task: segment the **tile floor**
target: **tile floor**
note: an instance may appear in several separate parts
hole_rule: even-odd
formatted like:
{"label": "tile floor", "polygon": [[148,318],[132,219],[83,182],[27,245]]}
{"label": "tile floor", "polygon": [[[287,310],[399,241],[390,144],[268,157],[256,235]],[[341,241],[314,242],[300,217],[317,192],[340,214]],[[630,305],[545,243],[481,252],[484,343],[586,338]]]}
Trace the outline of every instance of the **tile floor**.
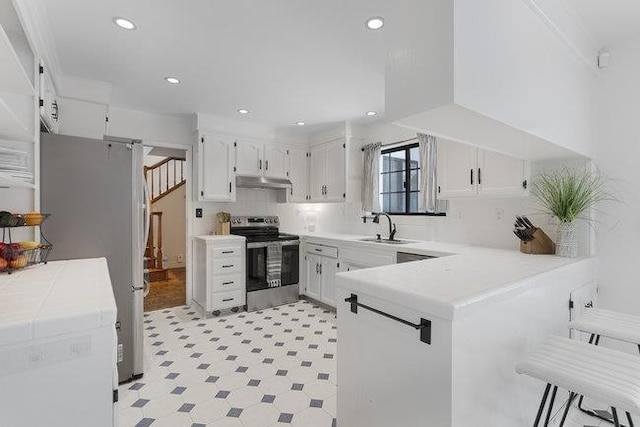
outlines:
{"label": "tile floor", "polygon": [[187,306],[145,313],[145,375],[141,380],[120,386],[119,427],[166,426],[176,427],[227,426],[251,427],[276,426],[331,427],[336,425],[336,337],[335,314],[306,301],[251,313],[241,312],[203,320],[198,311]]}
{"label": "tile floor", "polygon": [[[184,306],[145,313],[145,375],[141,380],[120,386],[119,427],[184,427],[221,426],[254,427],[273,426],[336,427],[336,353],[337,333],[334,313],[306,301],[251,313],[230,313],[216,318],[202,319],[199,312],[192,307]],[[565,427],[596,427],[611,425],[571,410]],[[556,427],[561,416],[560,404],[558,399],[551,424]]]}

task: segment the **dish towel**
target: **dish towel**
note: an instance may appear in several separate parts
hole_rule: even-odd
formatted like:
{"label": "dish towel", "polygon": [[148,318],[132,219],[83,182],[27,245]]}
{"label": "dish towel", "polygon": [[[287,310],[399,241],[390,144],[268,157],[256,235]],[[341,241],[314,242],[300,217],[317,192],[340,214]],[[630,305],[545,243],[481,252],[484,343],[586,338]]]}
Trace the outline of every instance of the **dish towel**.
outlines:
{"label": "dish towel", "polygon": [[282,253],[282,246],[280,242],[275,242],[273,243],[269,243],[267,247],[267,260],[266,264],[267,274],[267,283],[270,288],[277,287],[281,286]]}

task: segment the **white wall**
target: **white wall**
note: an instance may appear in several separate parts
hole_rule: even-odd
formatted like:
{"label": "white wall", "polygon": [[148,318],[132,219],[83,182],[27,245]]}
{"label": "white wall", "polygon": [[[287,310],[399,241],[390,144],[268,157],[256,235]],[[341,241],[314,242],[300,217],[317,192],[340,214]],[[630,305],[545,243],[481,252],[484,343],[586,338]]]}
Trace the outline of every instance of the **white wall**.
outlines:
{"label": "white wall", "polygon": [[[596,73],[584,60],[554,28],[550,22],[534,8],[535,2],[527,0],[488,0],[480,2],[473,0],[455,0],[455,103],[466,107],[548,140],[582,154],[588,155],[592,152],[595,129],[594,116]],[[589,59],[594,65],[596,52]]]}
{"label": "white wall", "polygon": [[[184,185],[156,202],[152,204],[152,212],[162,212],[162,243],[163,255],[166,260],[164,263],[164,268],[174,268],[185,267],[186,251],[185,241],[186,231],[186,218],[185,214],[186,192],[186,187]],[[182,255],[182,261],[178,261],[178,255]]]}
{"label": "white wall", "polygon": [[599,95],[598,109],[599,121],[598,142],[595,159],[603,174],[609,178],[615,191],[621,199],[620,203],[602,203],[597,233],[598,241],[597,255],[599,263],[598,281],[601,289],[601,306],[640,315],[640,275],[637,266],[640,255],[640,186],[640,169],[638,165],[640,154],[640,83],[640,39],[635,39],[611,48],[612,58],[609,68],[604,70]]}

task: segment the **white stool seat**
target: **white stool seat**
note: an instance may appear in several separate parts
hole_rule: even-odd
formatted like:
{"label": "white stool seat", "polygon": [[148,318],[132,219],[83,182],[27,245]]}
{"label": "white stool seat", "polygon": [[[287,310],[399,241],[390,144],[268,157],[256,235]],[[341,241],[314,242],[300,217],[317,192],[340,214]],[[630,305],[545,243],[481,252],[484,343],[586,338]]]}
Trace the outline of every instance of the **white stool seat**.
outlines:
{"label": "white stool seat", "polygon": [[521,374],[525,374],[578,394],[590,397],[610,406],[640,416],[640,357],[614,350],[587,344],[583,342],[562,337],[551,336],[540,347],[535,350],[522,362],[516,366],[516,371]]}
{"label": "white stool seat", "polygon": [[597,309],[588,309],[581,317],[569,323],[569,327],[576,330],[624,341],[635,344],[640,344],[640,317],[607,310]]}

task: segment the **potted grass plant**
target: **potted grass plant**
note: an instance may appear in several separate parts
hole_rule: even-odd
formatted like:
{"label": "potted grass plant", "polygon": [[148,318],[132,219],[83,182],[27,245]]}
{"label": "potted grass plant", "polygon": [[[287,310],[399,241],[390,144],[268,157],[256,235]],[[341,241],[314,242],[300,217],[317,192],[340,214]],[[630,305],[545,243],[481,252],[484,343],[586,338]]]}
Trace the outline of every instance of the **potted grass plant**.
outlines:
{"label": "potted grass plant", "polygon": [[563,169],[550,172],[546,172],[539,175],[533,187],[533,194],[543,208],[556,217],[559,221],[556,244],[556,255],[573,258],[578,256],[578,248],[576,236],[576,220],[580,219],[588,221],[593,221],[585,213],[601,201],[611,200],[612,196],[606,191],[605,182],[601,174],[586,169],[563,168]]}

